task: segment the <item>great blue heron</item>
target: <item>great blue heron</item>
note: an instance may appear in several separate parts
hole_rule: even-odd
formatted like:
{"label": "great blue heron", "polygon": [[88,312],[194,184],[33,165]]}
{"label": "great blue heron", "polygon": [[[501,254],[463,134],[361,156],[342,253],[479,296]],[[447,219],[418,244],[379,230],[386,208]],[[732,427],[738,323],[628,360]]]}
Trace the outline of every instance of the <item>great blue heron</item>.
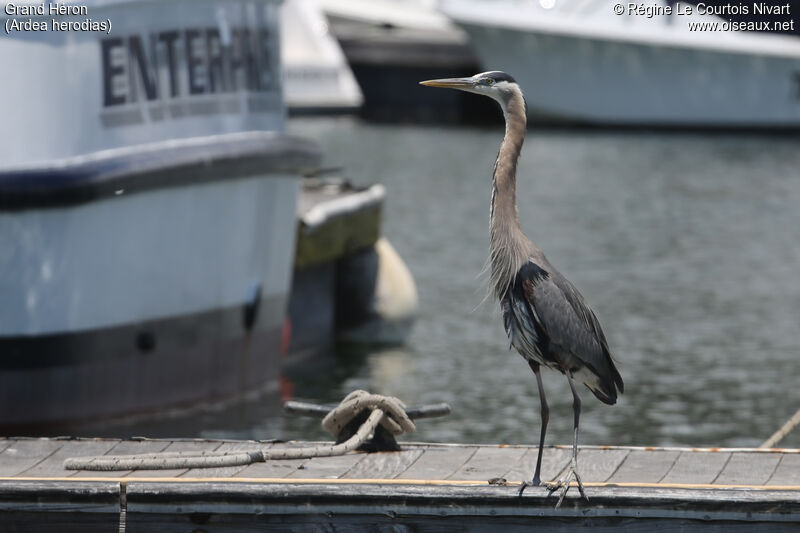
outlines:
{"label": "great blue heron", "polygon": [[573,478],[577,484],[581,495],[587,499],[577,468],[577,445],[581,402],[574,383],[576,379],[588,387],[601,402],[613,405],[624,388],[623,381],[613,362],[607,342],[598,320],[578,290],[551,265],[539,247],[525,236],[519,223],[516,196],[516,169],[526,131],[526,106],[523,93],[513,77],[501,71],[490,71],[466,78],[441,79],[419,82],[427,86],[457,89],[491,97],[499,103],[505,116],[505,133],[494,167],[490,211],[490,263],[492,288],[501,305],[504,325],[512,346],[521,354],[535,374],[540,397],[542,422],[536,467],[532,480],[521,485],[520,494],[529,486],[543,486],[540,476],[543,448],[549,416],[540,370],[541,365],[556,370],[566,375],[573,397],[574,429],[572,458],[568,470],[560,480],[544,484],[552,492],[562,488],[557,507],[561,504]]}

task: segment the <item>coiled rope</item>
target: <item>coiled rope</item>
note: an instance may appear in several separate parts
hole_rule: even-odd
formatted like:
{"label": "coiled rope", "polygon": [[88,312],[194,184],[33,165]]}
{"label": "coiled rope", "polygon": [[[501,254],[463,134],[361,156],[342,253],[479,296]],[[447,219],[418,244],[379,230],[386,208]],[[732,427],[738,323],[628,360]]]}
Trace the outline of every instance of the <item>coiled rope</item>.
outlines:
{"label": "coiled rope", "polygon": [[366,409],[372,412],[352,437],[338,444],[325,444],[293,448],[266,449],[242,452],[238,451],[224,452],[175,452],[129,455],[70,458],[65,460],[64,467],[69,470],[113,471],[132,470],[153,470],[242,466],[269,460],[313,458],[343,455],[359,448],[373,433],[379,425],[394,435],[413,432],[416,427],[406,413],[404,404],[394,397],[372,394],[362,390],[356,390],[347,395],[340,404],[328,413],[322,421],[322,427],[335,436],[339,435],[344,427],[360,413]]}

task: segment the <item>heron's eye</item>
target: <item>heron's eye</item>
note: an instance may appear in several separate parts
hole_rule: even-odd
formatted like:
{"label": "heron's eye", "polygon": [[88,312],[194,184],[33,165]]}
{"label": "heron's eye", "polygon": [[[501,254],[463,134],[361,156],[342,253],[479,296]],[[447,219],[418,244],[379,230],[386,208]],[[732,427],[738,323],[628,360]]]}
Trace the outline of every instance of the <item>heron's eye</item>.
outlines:
{"label": "heron's eye", "polygon": [[495,80],[491,78],[487,78],[486,80],[485,78],[485,83],[490,86],[494,84]]}

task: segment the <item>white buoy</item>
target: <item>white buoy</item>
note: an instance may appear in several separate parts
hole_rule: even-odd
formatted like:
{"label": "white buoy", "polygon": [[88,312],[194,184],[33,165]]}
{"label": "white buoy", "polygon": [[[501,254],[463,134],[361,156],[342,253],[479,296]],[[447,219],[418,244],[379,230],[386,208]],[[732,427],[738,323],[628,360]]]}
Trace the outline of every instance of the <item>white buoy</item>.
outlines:
{"label": "white buoy", "polygon": [[382,236],[375,244],[374,249],[377,256],[377,278],[374,284],[371,309],[368,319],[339,332],[339,340],[364,343],[380,343],[392,344],[404,342],[417,316],[419,306],[417,289],[412,275],[402,259],[386,238]]}

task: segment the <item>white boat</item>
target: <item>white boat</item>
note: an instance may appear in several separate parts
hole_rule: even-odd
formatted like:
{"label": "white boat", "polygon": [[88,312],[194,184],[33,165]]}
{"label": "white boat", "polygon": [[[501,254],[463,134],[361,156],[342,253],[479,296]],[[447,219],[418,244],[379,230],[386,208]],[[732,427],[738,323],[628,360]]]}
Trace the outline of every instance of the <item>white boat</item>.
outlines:
{"label": "white boat", "polygon": [[[171,0],[165,3],[136,0],[81,0],[86,13],[78,15],[7,14],[11,3],[5,3],[0,20],[11,31],[0,39],[0,71],[7,73],[0,87],[0,100],[5,102],[0,145],[0,428],[40,426],[132,414],[235,396],[277,382],[296,238],[296,207],[302,172],[319,166],[320,153],[313,143],[286,136],[278,41],[279,3],[274,0]],[[89,20],[110,23],[114,31],[14,31],[14,26],[27,21],[49,25]]]}
{"label": "white boat", "polygon": [[[474,73],[477,63],[465,33],[445,16],[434,8],[435,0],[317,0],[327,17],[332,32],[337,38],[365,96],[365,102],[361,110],[361,116],[380,121],[440,120],[457,120],[464,116],[475,117],[475,105],[465,105],[473,96],[455,91],[434,93],[419,86],[417,81],[437,77],[459,77]],[[488,115],[497,116],[493,101],[477,103]],[[463,113],[467,106],[472,113]]]}
{"label": "white boat", "polygon": [[724,31],[727,21],[694,8],[692,14],[680,13],[664,14],[663,8],[654,15],[629,13],[629,2],[618,4],[624,10],[621,16],[614,13],[614,3],[578,0],[498,1],[446,0],[440,8],[469,34],[470,40],[485,70],[503,70],[514,76],[524,89],[530,115],[543,120],[607,125],[687,127],[800,127],[800,41],[796,37],[762,32]]}
{"label": "white boat", "polygon": [[358,23],[368,26],[377,26],[442,33],[461,33],[457,26],[452,23],[449,18],[436,10],[436,0],[317,0],[328,18],[335,23],[350,24]]}
{"label": "white boat", "polygon": [[286,103],[290,111],[299,113],[340,111],[345,112],[357,110],[363,104],[363,96],[359,86],[336,39],[331,34],[325,17],[317,4],[312,0],[286,0],[281,11],[281,56],[283,64],[286,93]]}

